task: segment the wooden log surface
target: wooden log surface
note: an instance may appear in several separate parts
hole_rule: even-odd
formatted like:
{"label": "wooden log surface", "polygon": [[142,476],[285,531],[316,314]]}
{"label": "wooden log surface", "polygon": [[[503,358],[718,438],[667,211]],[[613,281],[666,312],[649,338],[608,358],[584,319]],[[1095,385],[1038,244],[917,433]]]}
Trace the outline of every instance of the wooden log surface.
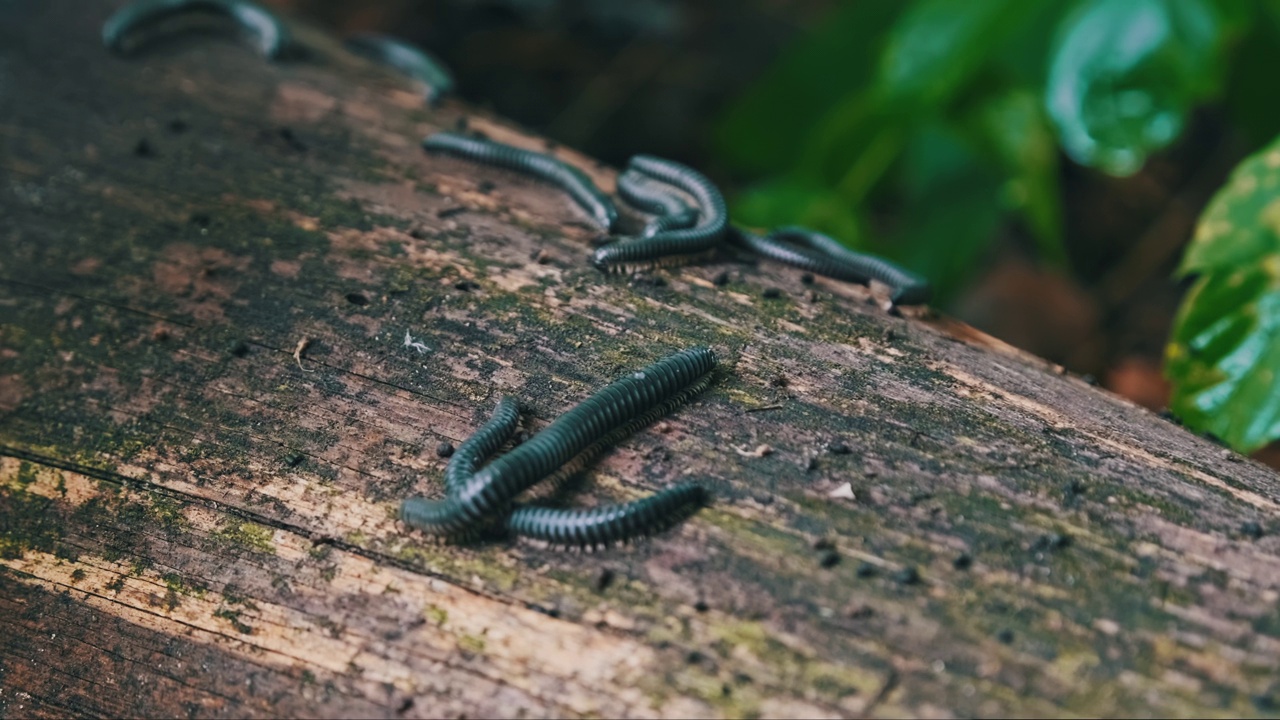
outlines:
{"label": "wooden log surface", "polygon": [[[0,2],[0,716],[653,716],[1250,715],[1274,713],[1280,700],[1280,540],[1274,530],[1280,491],[1274,472],[957,323],[923,313],[889,316],[859,287],[729,258],[634,278],[601,275],[585,261],[596,232],[561,193],[523,177],[419,151],[422,136],[465,122],[495,138],[542,150],[547,144],[455,101],[429,111],[409,82],[342,51],[336,39],[298,25],[307,56],[271,65],[234,39],[185,35],[129,60],[108,55],[98,34],[114,3]],[[436,544],[394,520],[403,496],[440,493],[439,443],[464,441],[505,393],[523,399],[537,428],[626,371],[696,343],[714,346],[727,366],[711,390],[601,458],[570,502],[583,505],[634,498],[684,478],[706,480],[713,504],[658,538],[591,554],[496,540],[461,546]],[[558,148],[609,189],[614,171]]]}

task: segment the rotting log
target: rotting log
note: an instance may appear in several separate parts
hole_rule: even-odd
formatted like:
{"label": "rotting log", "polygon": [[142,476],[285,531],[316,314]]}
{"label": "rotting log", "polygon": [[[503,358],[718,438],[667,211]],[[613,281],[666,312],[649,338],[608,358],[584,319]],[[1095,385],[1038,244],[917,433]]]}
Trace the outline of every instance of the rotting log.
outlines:
{"label": "rotting log", "polygon": [[[0,715],[255,716],[1240,715],[1273,713],[1280,698],[1280,537],[1272,535],[1280,492],[1274,472],[950,320],[886,315],[862,288],[724,258],[635,280],[601,275],[585,262],[595,231],[558,191],[503,172],[419,152],[421,137],[464,120],[494,137],[541,149],[546,144],[455,102],[429,111],[412,85],[343,52],[332,37],[300,27],[308,57],[271,65],[233,41],[186,38],[126,61],[106,54],[97,33],[111,7],[55,0],[0,3]],[[573,502],[629,499],[689,476],[707,480],[715,502],[678,528],[647,541],[593,553],[568,553],[515,542],[437,545],[393,519],[401,497],[440,492],[439,443],[463,441],[505,393],[522,397],[539,426],[624,372],[694,343],[715,346],[729,366],[709,392],[601,458]],[[613,172],[557,148],[609,187]]]}

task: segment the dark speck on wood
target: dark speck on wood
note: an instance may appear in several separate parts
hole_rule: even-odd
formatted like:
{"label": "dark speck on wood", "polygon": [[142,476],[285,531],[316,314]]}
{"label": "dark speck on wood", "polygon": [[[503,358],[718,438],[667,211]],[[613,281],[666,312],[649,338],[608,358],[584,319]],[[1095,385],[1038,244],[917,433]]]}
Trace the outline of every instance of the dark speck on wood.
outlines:
{"label": "dark speck on wood", "polygon": [[1265,533],[1263,526],[1259,523],[1255,521],[1245,521],[1240,527],[1241,534],[1247,538],[1254,540],[1260,539]]}
{"label": "dark speck on wood", "polygon": [[1039,536],[1032,544],[1030,550],[1034,553],[1040,553],[1056,551],[1068,548],[1071,544],[1071,538],[1066,535],[1055,533],[1050,533]]}
{"label": "dark speck on wood", "polygon": [[606,568],[600,571],[596,578],[595,587],[598,592],[602,592],[612,585],[615,578],[615,574],[613,570]]}
{"label": "dark speck on wood", "polygon": [[917,584],[920,580],[920,576],[918,570],[914,567],[908,566],[894,573],[892,579],[899,584],[906,585],[912,585]]}

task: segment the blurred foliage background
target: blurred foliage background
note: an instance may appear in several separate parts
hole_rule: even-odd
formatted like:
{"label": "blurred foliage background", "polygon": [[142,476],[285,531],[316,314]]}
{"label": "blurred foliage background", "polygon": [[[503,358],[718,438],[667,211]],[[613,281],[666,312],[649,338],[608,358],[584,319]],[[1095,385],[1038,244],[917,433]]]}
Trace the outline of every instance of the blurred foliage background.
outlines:
{"label": "blurred foliage background", "polygon": [[[1280,256],[1280,204],[1268,215],[1280,178],[1263,151],[1227,185],[1232,168],[1280,134],[1280,101],[1271,72],[1280,60],[1280,0],[631,0],[611,3],[588,0],[384,0],[356,4],[331,0],[278,0],[275,4],[343,32],[374,30],[394,34],[428,49],[454,69],[462,99],[495,110],[541,133],[618,165],[640,151],[671,157],[705,170],[727,191],[736,223],[762,228],[798,223],[820,229],[855,247],[890,257],[928,276],[939,292],[934,304],[1013,344],[1088,375],[1153,410],[1166,408],[1243,450],[1256,450],[1280,436]],[[1197,220],[1218,191],[1212,228]]]}

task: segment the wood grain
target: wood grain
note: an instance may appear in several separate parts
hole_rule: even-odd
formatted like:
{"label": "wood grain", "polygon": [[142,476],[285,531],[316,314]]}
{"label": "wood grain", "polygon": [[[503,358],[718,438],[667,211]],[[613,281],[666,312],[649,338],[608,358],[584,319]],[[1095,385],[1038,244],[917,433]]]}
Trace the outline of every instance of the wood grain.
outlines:
{"label": "wood grain", "polygon": [[[411,84],[345,53],[332,37],[298,26],[309,57],[271,66],[233,39],[188,35],[127,61],[106,54],[97,31],[112,7],[56,1],[0,4],[0,715],[9,716],[670,716],[1252,715],[1274,713],[1280,698],[1280,540],[1273,530],[1280,493],[1275,473],[944,317],[885,315],[864,289],[730,258],[632,279],[601,275],[586,263],[595,231],[568,199],[530,179],[418,151],[423,135],[460,124],[537,149],[544,142],[456,101],[428,111]],[[534,430],[622,373],[693,344],[712,344],[729,366],[709,392],[603,457],[571,500],[584,505],[637,497],[689,476],[709,483],[715,503],[671,532],[634,545],[584,555],[495,540],[463,547],[435,544],[393,519],[401,497],[440,492],[439,442],[465,440],[504,393],[526,401]],[[555,150],[610,186],[613,171],[576,154]]]}

